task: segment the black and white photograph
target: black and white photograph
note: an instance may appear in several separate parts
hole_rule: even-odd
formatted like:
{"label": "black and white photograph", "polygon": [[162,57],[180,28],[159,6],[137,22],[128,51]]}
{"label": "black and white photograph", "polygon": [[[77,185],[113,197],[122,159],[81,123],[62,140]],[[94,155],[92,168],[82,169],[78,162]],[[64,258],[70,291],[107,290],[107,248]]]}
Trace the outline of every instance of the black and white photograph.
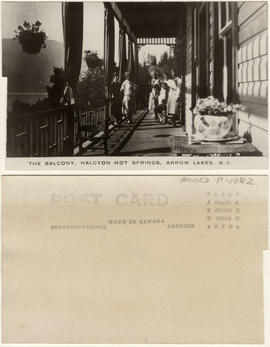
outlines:
{"label": "black and white photograph", "polygon": [[180,156],[228,157],[243,156],[268,157],[268,21],[267,17],[268,3],[263,1],[233,2],[44,2],[21,2],[2,2],[2,75],[7,78],[7,123],[6,158],[73,157],[173,157]]}

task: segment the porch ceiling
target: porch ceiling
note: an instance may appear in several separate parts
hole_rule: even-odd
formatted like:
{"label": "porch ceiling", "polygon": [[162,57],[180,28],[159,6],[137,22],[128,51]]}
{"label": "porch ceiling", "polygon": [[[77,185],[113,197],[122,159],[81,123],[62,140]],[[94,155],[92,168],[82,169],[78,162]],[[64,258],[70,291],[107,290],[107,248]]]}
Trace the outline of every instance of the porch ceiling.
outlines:
{"label": "porch ceiling", "polygon": [[185,3],[183,2],[117,2],[117,5],[121,11],[131,29],[137,37],[175,37],[176,35],[178,26],[181,21]]}

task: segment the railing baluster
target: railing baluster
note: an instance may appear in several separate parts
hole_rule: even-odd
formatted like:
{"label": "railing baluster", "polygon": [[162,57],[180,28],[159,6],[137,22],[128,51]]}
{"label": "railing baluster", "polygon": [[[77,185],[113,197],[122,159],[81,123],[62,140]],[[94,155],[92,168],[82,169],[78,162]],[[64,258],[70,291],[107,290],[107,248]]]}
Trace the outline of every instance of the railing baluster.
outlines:
{"label": "railing baluster", "polygon": [[45,156],[48,157],[49,153],[49,120],[47,116],[46,121],[45,136]]}
{"label": "railing baluster", "polygon": [[40,156],[39,137],[40,139],[39,128],[39,119],[37,119],[35,123],[35,133],[36,151],[35,156]]}
{"label": "railing baluster", "polygon": [[49,139],[48,142],[49,140],[48,147],[48,156],[50,156],[52,152],[53,147],[52,142],[53,144],[53,129],[52,125],[53,117],[49,117],[51,118],[48,118],[48,135]]}
{"label": "railing baluster", "polygon": [[40,124],[40,148],[39,152],[40,150],[40,156],[42,156],[43,157],[45,153],[44,152],[44,129],[42,125]]}
{"label": "railing baluster", "polygon": [[29,135],[28,139],[29,143],[29,154],[28,154],[31,158],[33,155],[33,141],[34,143],[33,136],[33,123],[31,119],[30,120],[28,124],[28,131]]}
{"label": "railing baluster", "polygon": [[64,119],[66,116],[66,114],[62,114],[60,126],[60,153],[63,153],[64,151]]}
{"label": "railing baluster", "polygon": [[56,154],[57,156],[60,155],[61,151],[61,131],[60,127],[61,123],[61,119],[58,118],[57,121],[57,150]]}
{"label": "railing baluster", "polygon": [[55,113],[53,119],[53,144],[54,148],[53,153],[55,155],[57,155],[57,123],[58,115],[59,114]]}
{"label": "railing baluster", "polygon": [[104,130],[104,107],[100,107],[95,110],[88,110],[82,113],[79,109],[76,116],[74,106],[72,105],[38,112],[34,114],[15,116],[7,120],[7,156],[12,157],[20,157],[24,156],[28,157],[49,156],[58,156],[65,155],[69,156],[74,154],[74,147],[81,144],[85,139],[89,138],[99,131]]}

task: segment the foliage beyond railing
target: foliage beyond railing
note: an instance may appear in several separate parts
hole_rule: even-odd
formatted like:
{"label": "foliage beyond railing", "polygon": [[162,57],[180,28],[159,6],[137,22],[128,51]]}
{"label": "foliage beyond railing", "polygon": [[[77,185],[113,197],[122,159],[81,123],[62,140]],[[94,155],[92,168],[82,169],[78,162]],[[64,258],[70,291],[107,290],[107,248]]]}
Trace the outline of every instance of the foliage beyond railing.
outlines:
{"label": "foliage beyond railing", "polygon": [[94,110],[82,112],[75,109],[74,105],[69,106],[64,106],[34,113],[16,116],[8,116],[7,131],[7,157],[38,157],[61,156],[74,156],[74,147],[79,146],[81,148],[84,141],[90,139],[99,132],[104,131],[104,106]]}

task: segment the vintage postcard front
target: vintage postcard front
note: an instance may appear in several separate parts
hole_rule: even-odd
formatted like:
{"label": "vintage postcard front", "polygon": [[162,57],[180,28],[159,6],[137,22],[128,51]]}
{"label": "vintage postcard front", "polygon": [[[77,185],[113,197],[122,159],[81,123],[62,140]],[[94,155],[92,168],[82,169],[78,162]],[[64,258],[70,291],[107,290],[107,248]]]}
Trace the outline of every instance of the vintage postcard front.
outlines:
{"label": "vintage postcard front", "polygon": [[264,343],[263,274],[263,250],[267,250],[267,176],[141,176],[4,176],[2,181],[3,193],[3,309],[3,342],[8,343],[236,343]]}
{"label": "vintage postcard front", "polygon": [[[4,125],[7,134],[5,139],[6,169],[11,170],[35,171],[58,170],[79,171],[118,170],[143,170],[224,169],[267,169],[269,152],[268,147],[268,1],[198,1],[166,1],[138,1],[61,1],[2,1],[2,73],[7,82],[2,89],[2,113],[7,116]],[[195,157],[204,157],[200,160],[191,160]],[[183,156],[184,160],[173,158]]]}

